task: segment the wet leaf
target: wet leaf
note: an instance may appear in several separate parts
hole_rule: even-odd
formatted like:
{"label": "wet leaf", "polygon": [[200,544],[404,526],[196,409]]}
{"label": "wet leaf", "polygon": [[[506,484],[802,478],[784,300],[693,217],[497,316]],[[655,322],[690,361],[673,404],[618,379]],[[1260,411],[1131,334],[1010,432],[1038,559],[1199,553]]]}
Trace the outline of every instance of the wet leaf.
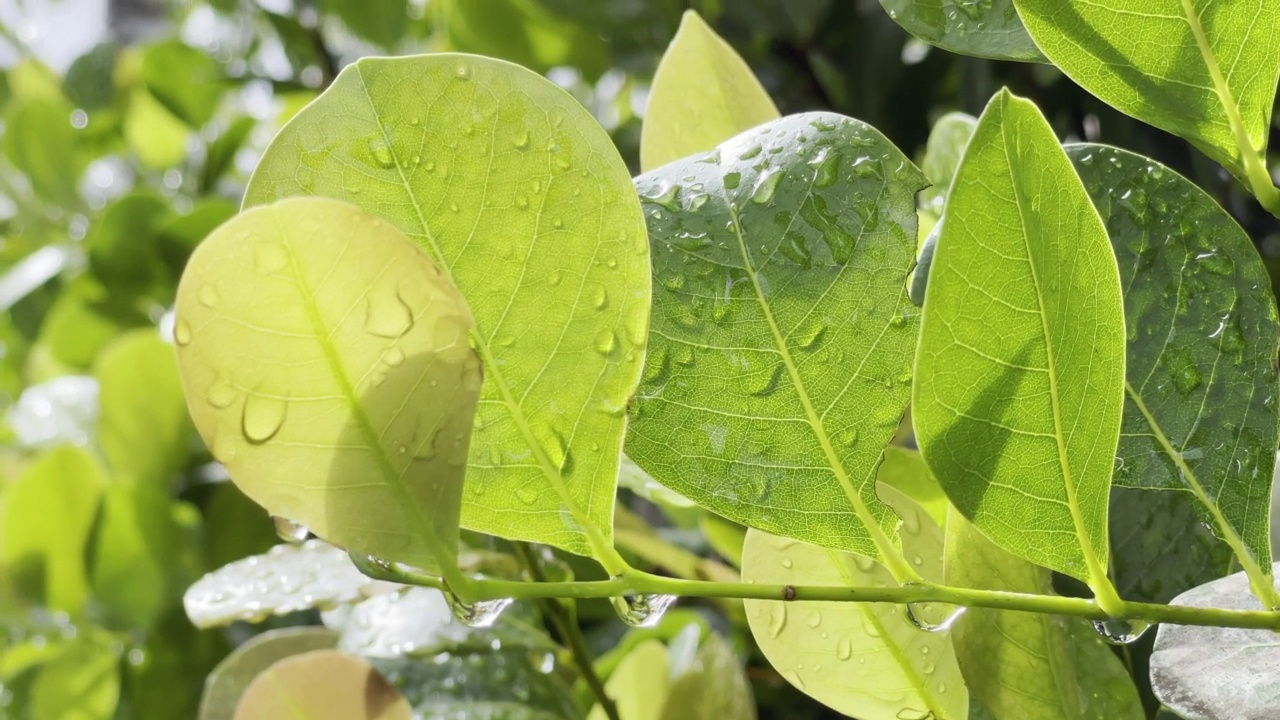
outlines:
{"label": "wet leaf", "polygon": [[387,682],[373,667],[361,659],[332,650],[315,650],[279,660],[257,676],[246,688],[235,711],[234,720],[276,720],[286,717],[314,720],[410,720],[415,716],[404,696]]}
{"label": "wet leaf", "polygon": [[1119,278],[1103,224],[1047,123],[1033,104],[1002,91],[989,103],[970,142],[947,201],[947,217],[937,244],[926,294],[912,408],[917,438],[924,458],[957,509],[1002,548],[1028,560],[1086,581],[1096,590],[1109,587],[1107,513],[1113,457],[1119,433],[1123,397],[1125,330]]}
{"label": "wet leaf", "polygon": [[[946,720],[965,720],[970,702],[948,632],[927,632],[910,623],[902,605],[883,603],[745,601],[750,630],[767,659],[793,686],[835,710],[867,720],[895,720],[905,717],[934,717]],[[825,549],[750,529],[744,550],[743,579],[749,582],[782,584],[855,587],[898,586],[888,571],[868,558]],[[941,581],[944,534],[925,511],[891,487],[883,486],[880,493],[904,519],[901,532],[904,553],[926,580]]]}
{"label": "wet leaf", "polygon": [[202,628],[229,624],[238,620],[259,621],[271,615],[281,615],[316,607],[330,607],[359,600],[387,588],[388,584],[373,580],[360,572],[350,560],[346,552],[317,540],[310,540],[303,543],[278,545],[266,554],[238,560],[204,576],[186,591],[183,604],[192,623]]}
{"label": "wet leaf", "polygon": [[332,649],[337,641],[337,634],[327,629],[312,627],[298,627],[272,630],[253,637],[227,656],[207,678],[200,706],[198,720],[232,720],[235,709],[247,686],[263,671],[285,658],[317,650]]}
{"label": "wet leaf", "polygon": [[628,455],[656,479],[712,511],[746,525],[828,547],[878,555],[875,532],[891,535],[897,518],[875,496],[875,476],[883,448],[894,435],[909,394],[917,315],[904,293],[905,277],[915,258],[916,219],[914,194],[925,182],[913,165],[877,131],[857,121],[826,112],[786,117],[737,136],[707,154],[690,157],[636,179],[650,225],[655,293],[650,351],[626,446]]}
{"label": "wet leaf", "polygon": [[434,570],[456,564],[457,525],[468,440],[481,380],[481,368],[465,337],[473,325],[465,300],[444,274],[398,230],[346,203],[321,198],[298,198],[243,212],[212,233],[194,252],[179,286],[174,334],[188,406],[203,439],[243,491],[273,514],[303,524],[318,536],[351,550]]}
{"label": "wet leaf", "polygon": [[[1188,139],[1225,166],[1242,174],[1242,155],[1228,118],[1238,112],[1251,154],[1264,154],[1280,69],[1280,46],[1270,40],[1280,34],[1280,6],[1268,0],[1213,2],[1205,0],[1127,0],[1104,3],[1064,3],[1059,0],[1013,0],[1031,35],[1048,58],[1081,86],[1124,113]],[[1221,87],[1212,78],[1220,72]]]}
{"label": "wet leaf", "polygon": [[485,652],[440,653],[430,658],[372,658],[368,659],[389,682],[403,693],[414,710],[415,717],[430,718],[473,717],[497,720],[581,720],[583,713],[574,700],[572,692],[558,673],[554,655],[532,653],[522,649],[502,649]]}
{"label": "wet leaf", "polygon": [[[1274,716],[1276,706],[1275,669],[1280,666],[1280,646],[1273,631],[1229,628],[1162,625],[1159,629],[1151,661],[1151,680],[1156,696],[1167,706],[1189,720],[1266,720]],[[1176,597],[1171,604],[1209,608],[1260,610],[1262,605],[1251,593],[1249,578],[1242,572],[1194,588]]]}
{"label": "wet leaf", "polygon": [[[971,607],[957,622],[953,631],[956,653],[969,689],[996,718],[1056,718],[1100,720],[1142,720],[1146,715],[1126,667],[1094,631],[1090,621],[1079,618]],[[946,549],[946,585],[999,591],[1052,594],[1051,572],[998,548],[958,513],[948,520]]]}
{"label": "wet leaf", "polygon": [[[1280,322],[1267,273],[1251,239],[1210,196],[1165,166],[1130,152],[1102,145],[1072,145],[1067,150],[1106,225],[1120,270],[1128,331],[1124,418],[1113,478],[1114,485],[1178,493],[1219,536],[1256,558],[1257,579],[1264,588],[1270,565],[1270,497],[1278,433],[1276,359],[1280,343]],[[1213,577],[1177,577],[1190,566],[1185,549],[1178,554],[1173,576],[1158,577],[1142,566],[1143,582],[1170,581],[1161,591],[1161,601]],[[1198,535],[1197,520],[1182,513],[1184,527],[1169,526],[1167,503],[1152,499],[1152,519],[1139,521],[1144,528],[1159,523],[1168,536]],[[1154,551],[1162,554],[1169,545],[1148,537]]]}
{"label": "wet leaf", "polygon": [[966,55],[1002,60],[1045,62],[1045,58],[1032,40],[1018,15],[1013,0],[880,0],[882,6],[896,22],[913,35],[924,41],[948,51]]}
{"label": "wet leaf", "polygon": [[485,379],[469,462],[462,522],[468,528],[505,537],[548,543],[579,554],[607,551],[626,408],[640,375],[650,302],[648,245],[630,176],[607,135],[577,101],[542,77],[503,62],[461,55],[442,54],[412,58],[364,59],[347,68],[323,96],[296,116],[269,147],[249,186],[246,203],[252,205],[291,195],[317,195],[347,199],[388,220],[425,248],[470,301],[478,329],[471,335],[485,364]]}
{"label": "wet leaf", "polygon": [[664,54],[654,75],[641,134],[641,169],[646,172],[693,154],[707,152],[726,139],[779,117],[777,108],[745,62],[694,10],[688,10],[684,14],[678,31]]}

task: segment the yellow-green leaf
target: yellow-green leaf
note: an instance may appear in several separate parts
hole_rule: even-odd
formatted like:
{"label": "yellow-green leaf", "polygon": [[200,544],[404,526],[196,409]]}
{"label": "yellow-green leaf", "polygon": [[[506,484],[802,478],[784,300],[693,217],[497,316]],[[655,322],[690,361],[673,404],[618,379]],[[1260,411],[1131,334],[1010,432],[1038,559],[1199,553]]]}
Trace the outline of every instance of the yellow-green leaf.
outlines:
{"label": "yellow-green leaf", "polygon": [[710,150],[728,138],[780,116],[777,108],[745,62],[694,10],[688,10],[684,15],[678,30],[655,73],[641,134],[641,169],[646,172],[689,155]]}
{"label": "yellow-green leaf", "polygon": [[283,718],[296,718],[300,720],[411,720],[414,716],[408,701],[371,666],[362,659],[332,650],[314,650],[278,661],[256,677],[246,688],[236,708],[234,720],[279,720]]}
{"label": "yellow-green leaf", "polygon": [[240,488],[275,515],[303,524],[319,536],[351,550],[436,569],[455,566],[459,511],[471,423],[481,381],[481,367],[466,338],[474,323],[464,298],[436,265],[398,230],[344,202],[301,197],[246,211],[215,230],[193,254],[179,287],[174,332],[188,405],[200,434]]}

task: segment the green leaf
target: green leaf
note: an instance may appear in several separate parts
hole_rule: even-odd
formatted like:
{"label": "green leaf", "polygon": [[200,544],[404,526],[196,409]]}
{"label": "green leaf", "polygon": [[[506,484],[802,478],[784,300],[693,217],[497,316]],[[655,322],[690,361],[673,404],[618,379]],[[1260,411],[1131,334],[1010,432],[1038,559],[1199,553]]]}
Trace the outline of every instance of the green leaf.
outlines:
{"label": "green leaf", "polygon": [[146,190],[138,190],[113,200],[96,219],[83,241],[88,252],[90,267],[96,277],[116,292],[139,293],[153,289],[168,274],[156,250],[156,241],[160,227],[174,215],[170,203],[157,193]]}
{"label": "green leaf", "polygon": [[[1166,166],[1126,151],[1099,145],[1073,145],[1067,150],[1106,225],[1121,272],[1128,332],[1124,416],[1113,481],[1118,486],[1174,491],[1191,495],[1204,521],[1233,548],[1260,587],[1270,586],[1270,500],[1278,432],[1276,359],[1280,346],[1280,323],[1267,272],[1250,238],[1210,196]],[[1164,599],[1191,586],[1169,586]]]}
{"label": "green leaf", "polygon": [[674,677],[660,717],[664,720],[753,720],[757,717],[755,700],[751,684],[740,661],[729,642],[717,633],[711,632],[699,646],[685,669],[673,667]]}
{"label": "green leaf", "polygon": [[777,108],[743,59],[692,9],[684,13],[678,32],[664,54],[654,75],[641,135],[641,169],[646,172],[696,153],[705,153],[726,139],[779,117]]}
{"label": "green leaf", "polygon": [[412,720],[414,714],[404,696],[364,660],[332,650],[314,650],[280,660],[261,673],[245,688],[235,712],[234,720],[276,720],[287,717],[311,720]]}
{"label": "green leaf", "polygon": [[921,169],[932,185],[919,193],[917,198],[921,212],[928,213],[936,220],[942,217],[947,196],[969,141],[977,125],[977,119],[964,113],[951,112],[940,118],[930,131],[921,165]]}
{"label": "green leaf", "polygon": [[1280,46],[1271,40],[1280,34],[1280,6],[1266,0],[1211,2],[1207,0],[1129,0],[1106,3],[1064,3],[1059,0],[1014,0],[1031,35],[1050,60],[1084,88],[1122,112],[1190,140],[1216,160],[1240,174],[1247,163],[1242,153],[1257,156],[1265,152],[1273,103],[1280,74]]}
{"label": "green leaf", "polygon": [[120,693],[120,661],[104,633],[96,631],[73,643],[55,659],[40,669],[31,692],[30,709],[31,717],[41,720],[109,720],[114,717]]}
{"label": "green leaf", "polygon": [[[962,679],[949,632],[925,632],[908,620],[903,606],[886,603],[744,601],[750,629],[766,658],[792,685],[835,710],[866,720],[890,720],[930,716],[944,720],[965,720],[970,696]],[[887,570],[866,557],[843,553],[778,537],[750,529],[744,551],[743,577],[746,582],[857,587],[897,587],[897,583]],[[942,577],[943,533],[926,512],[904,495],[884,485],[879,492],[903,518],[901,535],[905,551],[925,579],[937,581]]]}
{"label": "green leaf", "polygon": [[62,83],[62,89],[67,98],[79,108],[86,111],[98,110],[109,107],[114,101],[116,89],[114,79],[117,57],[120,52],[120,47],[111,42],[103,42],[96,45],[89,51],[75,60],[68,68]]}
{"label": "green leaf", "polygon": [[950,503],[938,482],[932,475],[919,452],[894,446],[884,448],[884,456],[877,473],[877,481],[890,486],[908,497],[923,509],[940,528],[946,528]]}
{"label": "green leaf", "polygon": [[113,472],[122,478],[167,491],[173,476],[185,467],[188,457],[192,430],[184,398],[173,347],[161,339],[153,329],[140,329],[125,334],[108,346],[97,359],[93,373],[99,381],[101,414],[98,429],[99,444]]}
{"label": "green leaf", "polygon": [[[1048,718],[1114,720],[1142,720],[1145,716],[1138,694],[1122,662],[1095,633],[1089,621],[1079,618],[971,607],[953,628],[954,642],[961,670],[972,693],[997,719]],[[1052,594],[1051,572],[1000,549],[957,513],[947,523],[946,558],[946,585],[1021,593]]]}
{"label": "green leaf", "polygon": [[107,487],[103,497],[101,519],[97,527],[92,576],[93,596],[118,618],[141,630],[150,629],[170,607],[180,591],[176,583],[177,557],[182,539],[172,517],[166,486],[154,484],[137,484],[117,482]]}
{"label": "green leaf", "polygon": [[917,38],[950,52],[992,59],[1046,63],[1046,59],[1028,34],[1014,6],[1016,0],[880,0],[881,5],[898,24]]}
{"label": "green leaf", "polygon": [[[189,588],[184,597],[184,607],[193,625],[204,628],[226,625],[236,621],[260,621],[272,615],[283,615],[320,606],[328,606],[358,601],[386,587],[386,583],[376,581],[362,574],[350,560],[347,553],[317,540],[310,540],[300,544],[278,545],[266,554],[242,559],[207,574]],[[280,577],[287,578],[287,583],[280,583]]]}
{"label": "green leaf", "polygon": [[352,33],[383,48],[394,48],[404,36],[410,24],[408,13],[409,0],[320,0],[321,9],[326,13],[338,16]]}
{"label": "green leaf", "polygon": [[441,0],[442,25],[448,29],[448,37],[454,49],[508,60],[538,72],[543,72],[557,66],[570,66],[583,73],[586,79],[593,82],[610,67],[609,49],[597,26],[574,23],[548,11],[540,0]]}
{"label": "green leaf", "polygon": [[341,635],[336,649],[366,657],[397,657],[405,655],[431,656],[441,652],[480,652],[499,647],[510,650],[523,648],[530,652],[553,653],[561,650],[547,635],[532,605],[519,604],[503,612],[490,628],[473,628],[465,626],[455,618],[445,597],[440,591],[432,588],[414,587],[391,593],[378,594],[355,605],[341,625]]}
{"label": "green leaf", "polygon": [[557,672],[554,655],[531,653],[520,648],[504,649],[475,653],[444,653],[431,657],[367,658],[369,662],[406,697],[418,718],[491,718],[499,720],[581,720],[583,714],[574,701],[572,692]]}
{"label": "green leaf", "polygon": [[885,137],[863,123],[826,112],[786,117],[737,136],[706,155],[686,158],[635,180],[649,217],[656,291],[649,356],[626,446],[627,454],[662,483],[715,512],[743,524],[824,546],[878,556],[896,527],[896,517],[876,498],[874,481],[882,450],[893,436],[907,402],[917,316],[903,292],[906,275],[915,258],[916,217],[914,195],[924,184],[922,175]]}
{"label": "green leaf", "polygon": [[272,514],[303,524],[319,536],[348,549],[446,572],[455,567],[465,454],[481,379],[479,362],[465,341],[473,322],[464,298],[442,272],[399,231],[346,203],[318,198],[297,198],[246,211],[220,227],[199,246],[187,266],[178,293],[174,334],[188,407],[202,437],[238,485]]}
{"label": "green leaf", "polygon": [[168,168],[184,160],[187,154],[186,145],[190,132],[189,128],[143,87],[138,86],[130,93],[127,109],[122,124],[122,132],[128,147],[136,153],[142,165],[154,169]]}
{"label": "green leaf", "polygon": [[1166,603],[1179,593],[1228,574],[1232,566],[1233,556],[1229,548],[1214,536],[1201,520],[1202,509],[1190,493],[1175,490],[1161,491],[1113,486],[1109,510],[1111,531],[1112,573],[1117,591],[1123,598],[1137,602]]}
{"label": "green leaf", "polygon": [[148,91],[170,112],[195,130],[201,128],[212,118],[227,87],[226,79],[221,64],[211,55],[174,39],[160,42],[147,47],[142,53],[142,78]]}
{"label": "green leaf", "polygon": [[79,207],[78,179],[84,166],[77,154],[77,136],[70,119],[72,108],[62,99],[32,98],[11,102],[4,115],[4,130],[5,151],[14,167],[26,174],[36,195],[50,202],[69,208]]}
{"label": "green leaf", "polygon": [[73,614],[80,611],[88,595],[89,578],[85,562],[86,548],[106,477],[97,460],[86,451],[67,445],[43,453],[6,486],[0,521],[0,569],[4,570],[3,576],[29,592],[51,609]]}
{"label": "green leaf", "polygon": [[265,553],[278,543],[278,536],[266,511],[250,499],[233,483],[218,483],[210,489],[211,494],[201,502],[206,532],[205,555],[205,567],[219,568],[242,558]]}
{"label": "green leaf", "polygon": [[[1232,628],[1170,625],[1160,625],[1151,660],[1151,682],[1156,696],[1172,710],[1188,718],[1214,720],[1222,719],[1261,720],[1273,716],[1276,708],[1274,669],[1280,661],[1280,646],[1273,631]],[[1208,608],[1260,610],[1263,605],[1249,593],[1251,584],[1246,574],[1242,572],[1200,586],[1183,593],[1171,602],[1175,605]]]}
{"label": "green leaf", "polygon": [[[667,649],[659,640],[651,639],[637,644],[621,662],[605,684],[606,693],[616,702],[619,717],[628,720],[661,720],[664,704],[670,692],[671,682]],[[588,720],[607,720],[607,715],[603,708],[597,705],[588,716]]]}
{"label": "green leaf", "polygon": [[926,461],[958,510],[1001,547],[1025,559],[1088,582],[1104,603],[1115,600],[1108,581],[1107,505],[1123,400],[1125,327],[1118,272],[1102,222],[1047,123],[1032,103],[1002,91],[988,105],[968,146],[947,201],[947,217],[935,253],[925,301],[912,408],[918,442]]}
{"label": "green leaf", "polygon": [[338,637],[332,630],[314,627],[297,627],[272,630],[253,637],[227,656],[208,677],[205,683],[206,688],[200,704],[199,720],[232,720],[237,705],[247,686],[263,671],[282,659],[311,651],[333,648]]}
{"label": "green leaf", "polygon": [[236,154],[241,148],[256,125],[256,119],[244,114],[233,121],[207,146],[205,163],[201,171],[199,187],[204,192],[211,192],[222,177],[232,166]]}
{"label": "green leaf", "polygon": [[477,328],[473,336],[486,370],[468,470],[462,524],[480,532],[554,545],[578,554],[608,553],[625,410],[640,374],[650,304],[648,247],[633,185],[610,139],[579,103],[543,78],[498,60],[446,54],[398,59],[364,59],[347,68],[323,96],[296,116],[268,148],[246,191],[249,205],[300,194],[346,198],[382,216],[425,247],[471,302]]}
{"label": "green leaf", "polygon": [[90,368],[99,352],[117,336],[128,329],[150,325],[150,320],[137,303],[137,296],[110,292],[107,287],[90,277],[82,276],[68,284],[51,307],[40,328],[38,341],[48,348],[56,359],[75,368]]}

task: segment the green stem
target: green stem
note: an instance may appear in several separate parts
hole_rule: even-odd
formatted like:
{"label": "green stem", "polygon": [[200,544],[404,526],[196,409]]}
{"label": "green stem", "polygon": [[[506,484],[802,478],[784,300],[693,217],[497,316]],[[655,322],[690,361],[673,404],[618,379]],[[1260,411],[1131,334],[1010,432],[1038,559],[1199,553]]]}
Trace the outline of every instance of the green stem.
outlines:
{"label": "green stem", "polygon": [[[543,598],[540,603],[543,614],[552,624],[561,640],[570,651],[581,677],[590,689],[609,720],[620,720],[616,704],[608,694],[602,681],[595,671],[594,662],[587,648],[580,629],[574,619],[557,598]],[[538,559],[528,544],[523,542],[515,542],[514,546],[518,557],[527,570],[531,579],[536,583],[545,583],[545,577]]]}
{"label": "green stem", "polygon": [[[922,583],[882,587],[811,586],[721,582],[673,579],[634,571],[603,581],[550,582],[518,582],[494,580],[474,580],[471,588],[478,599],[515,598],[571,598],[576,599],[609,598],[630,594],[650,594],[806,602],[882,602],[898,604],[933,602],[964,606],[1074,616],[1095,620],[1114,618],[1183,625],[1280,630],[1280,611],[1225,609],[1122,601],[1116,612],[1107,613],[1092,600],[1059,596],[973,589]],[[439,579],[400,571],[400,582],[439,587]]]}
{"label": "green stem", "polygon": [[1280,217],[1280,190],[1276,187],[1266,166],[1263,151],[1255,147],[1250,140],[1237,104],[1216,59],[1192,0],[1182,0],[1185,19],[1190,27],[1202,57],[1210,74],[1217,95],[1223,108],[1240,155],[1241,169],[1252,193],[1263,206],[1275,216]]}
{"label": "green stem", "polygon": [[1126,392],[1147,421],[1155,439],[1179,470],[1184,482],[1210,515],[1221,536],[1234,553],[1248,577],[1254,593],[1266,608],[1280,609],[1280,597],[1268,573],[1257,562],[1252,552],[1248,550],[1239,534],[1222,513],[1220,508],[1209,495],[1179,451],[1175,449],[1139,394],[1126,379],[1125,386]]}

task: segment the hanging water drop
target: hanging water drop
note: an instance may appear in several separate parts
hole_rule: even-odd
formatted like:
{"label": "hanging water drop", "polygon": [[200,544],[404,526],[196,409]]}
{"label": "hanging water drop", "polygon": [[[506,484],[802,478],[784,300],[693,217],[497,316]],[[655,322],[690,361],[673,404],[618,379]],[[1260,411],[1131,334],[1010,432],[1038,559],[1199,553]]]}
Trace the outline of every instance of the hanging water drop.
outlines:
{"label": "hanging water drop", "polygon": [[967,607],[934,602],[919,602],[906,605],[905,613],[908,621],[918,629],[933,633],[944,632],[951,628],[966,611]]}
{"label": "hanging water drop", "polygon": [[1142,620],[1124,620],[1112,618],[1107,620],[1093,621],[1093,626],[1096,632],[1107,642],[1114,645],[1127,645],[1139,640],[1152,625]]}
{"label": "hanging water drop", "polygon": [[629,626],[636,627],[653,627],[659,622],[666,611],[675,601],[675,596],[659,594],[647,594],[645,595],[630,595],[612,598],[612,604],[620,619]]}
{"label": "hanging water drop", "polygon": [[249,394],[245,400],[242,416],[242,431],[245,437],[250,443],[259,444],[266,442],[276,435],[283,424],[287,413],[287,403],[283,398],[266,396],[257,394]]}
{"label": "hanging water drop", "polygon": [[478,601],[474,603],[465,603],[450,591],[444,590],[443,592],[453,615],[459,622],[468,627],[475,628],[487,628],[493,626],[505,609],[514,601],[510,598],[506,598]]}
{"label": "hanging water drop", "polygon": [[300,543],[305,541],[310,534],[309,529],[301,524],[280,516],[272,516],[272,520],[275,531],[278,537],[283,541],[289,543]]}

